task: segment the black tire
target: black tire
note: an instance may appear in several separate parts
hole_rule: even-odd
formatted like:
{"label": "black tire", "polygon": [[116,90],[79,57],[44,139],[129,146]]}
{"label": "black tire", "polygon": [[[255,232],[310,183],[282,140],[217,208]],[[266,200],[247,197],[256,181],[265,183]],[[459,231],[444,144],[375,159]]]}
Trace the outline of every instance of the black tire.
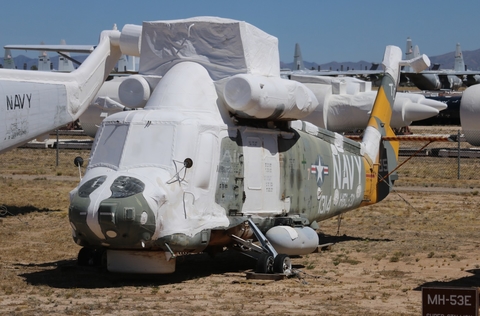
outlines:
{"label": "black tire", "polygon": [[80,266],[89,266],[90,264],[90,262],[93,257],[94,253],[94,249],[90,248],[82,247],[84,248],[81,248],[78,254],[77,260],[77,264]]}
{"label": "black tire", "polygon": [[290,257],[288,255],[284,254],[278,254],[275,258],[273,266],[273,272],[276,273],[287,274],[287,275],[291,273],[292,266]]}
{"label": "black tire", "polygon": [[269,254],[262,254],[258,257],[257,261],[256,270],[254,270],[258,273],[272,273],[273,271],[274,258]]}
{"label": "black tire", "polygon": [[107,257],[106,250],[104,249],[96,249],[93,253],[93,266],[106,267],[107,265]]}

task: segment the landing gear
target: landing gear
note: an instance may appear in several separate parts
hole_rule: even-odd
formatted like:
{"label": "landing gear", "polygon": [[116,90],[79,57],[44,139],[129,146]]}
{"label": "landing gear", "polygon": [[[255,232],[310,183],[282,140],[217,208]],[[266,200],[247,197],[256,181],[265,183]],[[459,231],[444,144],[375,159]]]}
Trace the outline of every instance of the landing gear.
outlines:
{"label": "landing gear", "polygon": [[230,236],[241,245],[240,250],[246,255],[256,259],[257,261],[255,272],[258,273],[275,273],[284,274],[288,276],[293,274],[290,257],[285,254],[278,254],[268,240],[251,219],[248,219],[249,226],[251,227],[257,240],[261,243],[261,246],[254,244],[249,240],[245,240],[234,235]]}
{"label": "landing gear", "polygon": [[292,274],[292,267],[291,260],[289,256],[285,254],[280,254],[275,257],[273,265],[273,272],[275,273],[279,273],[283,274],[288,275]]}
{"label": "landing gear", "polygon": [[106,266],[106,251],[103,249],[97,249],[84,247],[79,251],[77,259],[77,264],[80,266]]}
{"label": "landing gear", "polygon": [[257,262],[255,272],[258,273],[273,273],[274,271],[274,257],[269,254],[265,253],[261,253],[257,259]]}

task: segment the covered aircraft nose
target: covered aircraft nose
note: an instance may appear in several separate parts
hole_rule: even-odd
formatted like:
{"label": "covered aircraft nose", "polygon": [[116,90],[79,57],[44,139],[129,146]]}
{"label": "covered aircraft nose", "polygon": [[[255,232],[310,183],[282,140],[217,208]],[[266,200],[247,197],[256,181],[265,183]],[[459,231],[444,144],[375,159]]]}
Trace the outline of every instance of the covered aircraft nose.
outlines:
{"label": "covered aircraft nose", "polygon": [[72,200],[69,212],[69,217],[74,233],[74,238],[77,243],[84,246],[97,247],[105,246],[120,249],[141,249],[149,247],[151,238],[155,231],[156,223],[155,216],[144,195],[145,183],[137,178],[123,175],[117,177],[112,181],[108,181],[106,176],[95,177],[81,185]]}

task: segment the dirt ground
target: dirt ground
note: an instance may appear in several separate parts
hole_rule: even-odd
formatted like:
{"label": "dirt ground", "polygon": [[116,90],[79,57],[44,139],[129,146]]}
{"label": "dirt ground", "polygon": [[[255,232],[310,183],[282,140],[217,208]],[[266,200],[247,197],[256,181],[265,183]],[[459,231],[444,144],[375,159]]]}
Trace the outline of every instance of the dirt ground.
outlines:
{"label": "dirt ground", "polygon": [[421,288],[431,286],[480,287],[480,199],[479,188],[471,185],[464,189],[425,187],[401,188],[379,204],[344,214],[339,227],[337,218],[321,222],[320,243],[333,243],[330,249],[291,259],[298,275],[279,281],[247,279],[245,272],[255,267],[252,260],[235,252],[223,253],[214,258],[202,254],[184,257],[177,260],[177,271],[171,275],[129,275],[109,273],[97,268],[76,266],[76,257],[80,248],[72,241],[67,215],[68,193],[78,182],[78,170],[72,164],[75,155],[89,156],[87,151],[67,151],[60,154],[60,166],[55,166],[55,150],[16,149],[0,156],[0,238],[0,315],[41,315],[45,314],[74,315],[256,315],[417,315],[421,313]]}

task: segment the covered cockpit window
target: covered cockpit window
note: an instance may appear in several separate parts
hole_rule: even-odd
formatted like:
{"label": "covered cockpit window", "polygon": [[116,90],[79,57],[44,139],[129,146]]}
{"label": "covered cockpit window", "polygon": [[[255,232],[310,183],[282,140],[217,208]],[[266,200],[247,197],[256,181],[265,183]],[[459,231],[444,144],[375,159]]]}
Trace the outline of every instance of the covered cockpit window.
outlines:
{"label": "covered cockpit window", "polygon": [[94,165],[100,163],[106,164],[118,167],[119,166],[129,127],[129,125],[124,124],[120,125],[114,124],[103,125],[101,130],[100,137],[96,139],[95,147],[92,152],[92,156],[90,160],[90,164]]}
{"label": "covered cockpit window", "polygon": [[150,122],[152,123],[140,124],[136,123],[131,125],[121,163],[121,167],[127,167],[147,165],[152,165],[171,166],[172,164],[175,135],[175,125],[161,122]]}
{"label": "covered cockpit window", "polygon": [[152,122],[140,123],[142,122],[126,123],[122,122],[121,124],[111,124],[103,125],[101,132],[95,144],[90,161],[90,165],[101,164],[114,166],[120,168],[131,167],[154,166],[172,166],[175,134],[175,125],[161,122]]}

